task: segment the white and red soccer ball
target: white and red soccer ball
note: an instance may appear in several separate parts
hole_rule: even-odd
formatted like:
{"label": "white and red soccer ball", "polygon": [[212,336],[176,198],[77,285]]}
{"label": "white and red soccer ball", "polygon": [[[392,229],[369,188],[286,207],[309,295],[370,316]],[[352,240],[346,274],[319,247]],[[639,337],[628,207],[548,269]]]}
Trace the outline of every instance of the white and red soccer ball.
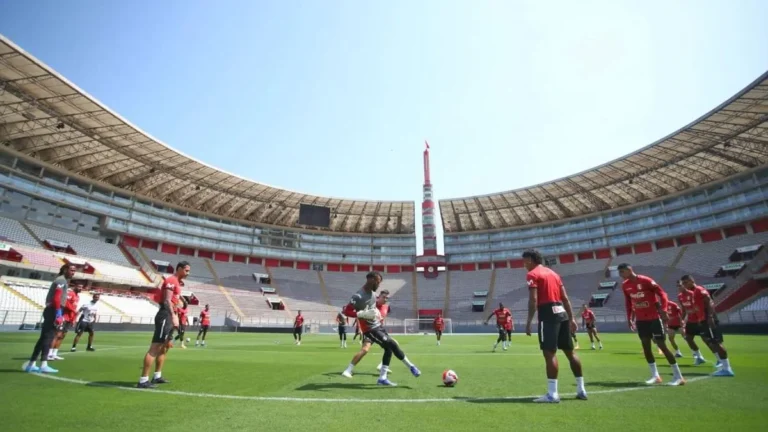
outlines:
{"label": "white and red soccer ball", "polygon": [[455,385],[458,381],[458,376],[454,371],[449,369],[450,370],[445,370],[442,375],[442,380],[445,386],[447,387],[451,387]]}

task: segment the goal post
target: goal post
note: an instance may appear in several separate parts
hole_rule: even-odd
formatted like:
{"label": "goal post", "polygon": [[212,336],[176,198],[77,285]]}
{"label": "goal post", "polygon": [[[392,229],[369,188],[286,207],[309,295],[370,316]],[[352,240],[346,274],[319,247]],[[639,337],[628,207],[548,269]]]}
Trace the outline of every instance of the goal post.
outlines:
{"label": "goal post", "polygon": [[[430,318],[424,318],[422,319],[403,319],[403,327],[404,325],[403,334],[434,334],[434,319]],[[452,334],[452,320],[449,318],[444,318],[444,334]]]}

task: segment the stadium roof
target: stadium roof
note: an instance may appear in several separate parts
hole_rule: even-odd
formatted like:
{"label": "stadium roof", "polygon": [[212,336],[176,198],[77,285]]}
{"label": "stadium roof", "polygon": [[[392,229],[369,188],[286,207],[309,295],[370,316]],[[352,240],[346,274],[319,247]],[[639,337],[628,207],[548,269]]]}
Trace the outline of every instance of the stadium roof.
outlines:
{"label": "stadium roof", "polygon": [[742,91],[710,112],[677,131],[635,152],[591,169],[566,177],[529,187],[486,195],[441,200],[439,204],[445,233],[473,232],[547,223],[606,211],[649,201],[718,181],[768,164],[768,71]]}
{"label": "stadium roof", "polygon": [[354,233],[414,234],[414,203],[410,201],[368,201],[315,196],[258,183],[215,168],[171,148],[130,123],[0,34],[0,142],[14,150],[72,173],[156,200],[193,210],[256,223],[288,227],[298,226],[299,203],[330,207],[332,212],[330,231]]}

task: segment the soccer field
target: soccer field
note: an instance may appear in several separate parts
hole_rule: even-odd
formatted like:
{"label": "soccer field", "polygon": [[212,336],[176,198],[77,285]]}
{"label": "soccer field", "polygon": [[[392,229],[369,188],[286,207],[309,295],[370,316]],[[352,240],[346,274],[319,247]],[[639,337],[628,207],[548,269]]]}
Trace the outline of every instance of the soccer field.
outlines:
{"label": "soccer field", "polygon": [[[168,356],[163,376],[173,381],[154,390],[131,390],[137,382],[150,333],[97,333],[97,351],[70,353],[62,349],[64,361],[51,363],[61,371],[52,378],[21,372],[21,365],[30,353],[37,335],[30,333],[2,333],[0,337],[0,413],[4,430],[142,430],[162,426],[163,430],[348,430],[484,430],[490,428],[537,430],[567,427],[571,430],[697,430],[758,430],[768,422],[768,336],[726,336],[736,378],[710,378],[712,363],[694,367],[690,356],[679,361],[689,384],[676,388],[641,384],[650,375],[635,334],[604,334],[604,351],[589,351],[586,336],[579,337],[589,401],[574,400],[575,382],[561,354],[560,394],[564,401],[557,405],[536,405],[529,402],[546,391],[543,360],[534,339],[516,334],[510,351],[489,352],[495,336],[446,336],[441,347],[435,346],[434,336],[397,336],[401,346],[422,371],[421,378],[413,378],[405,366],[393,358],[391,379],[400,385],[396,388],[376,387],[376,369],[382,349],[375,347],[356,369],[353,380],[339,376],[360,345],[350,342],[348,349],[339,349],[337,336],[307,334],[301,347],[293,345],[291,335],[211,333],[206,348],[173,349]],[[461,379],[455,388],[443,388],[440,377],[445,368],[455,369]],[[660,371],[667,382],[672,373],[664,360],[659,358]],[[69,349],[71,334],[61,347]]]}

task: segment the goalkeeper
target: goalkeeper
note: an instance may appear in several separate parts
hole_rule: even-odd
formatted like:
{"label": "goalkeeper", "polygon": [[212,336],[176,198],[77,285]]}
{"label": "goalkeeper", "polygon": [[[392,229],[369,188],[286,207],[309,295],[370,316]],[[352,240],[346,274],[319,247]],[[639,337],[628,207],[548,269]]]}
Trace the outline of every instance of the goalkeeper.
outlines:
{"label": "goalkeeper", "polygon": [[[419,377],[421,373],[417,367],[407,358],[395,340],[390,337],[382,325],[382,317],[377,305],[377,299],[375,294],[382,280],[381,274],[377,272],[371,272],[366,275],[366,282],[360,291],[353,295],[349,303],[342,309],[342,313],[346,316],[357,318],[364,337],[382,347],[384,351],[380,373],[377,384],[385,386],[397,386],[388,380],[389,367],[393,354],[407,366],[415,377]],[[385,290],[382,294],[388,294]]]}

